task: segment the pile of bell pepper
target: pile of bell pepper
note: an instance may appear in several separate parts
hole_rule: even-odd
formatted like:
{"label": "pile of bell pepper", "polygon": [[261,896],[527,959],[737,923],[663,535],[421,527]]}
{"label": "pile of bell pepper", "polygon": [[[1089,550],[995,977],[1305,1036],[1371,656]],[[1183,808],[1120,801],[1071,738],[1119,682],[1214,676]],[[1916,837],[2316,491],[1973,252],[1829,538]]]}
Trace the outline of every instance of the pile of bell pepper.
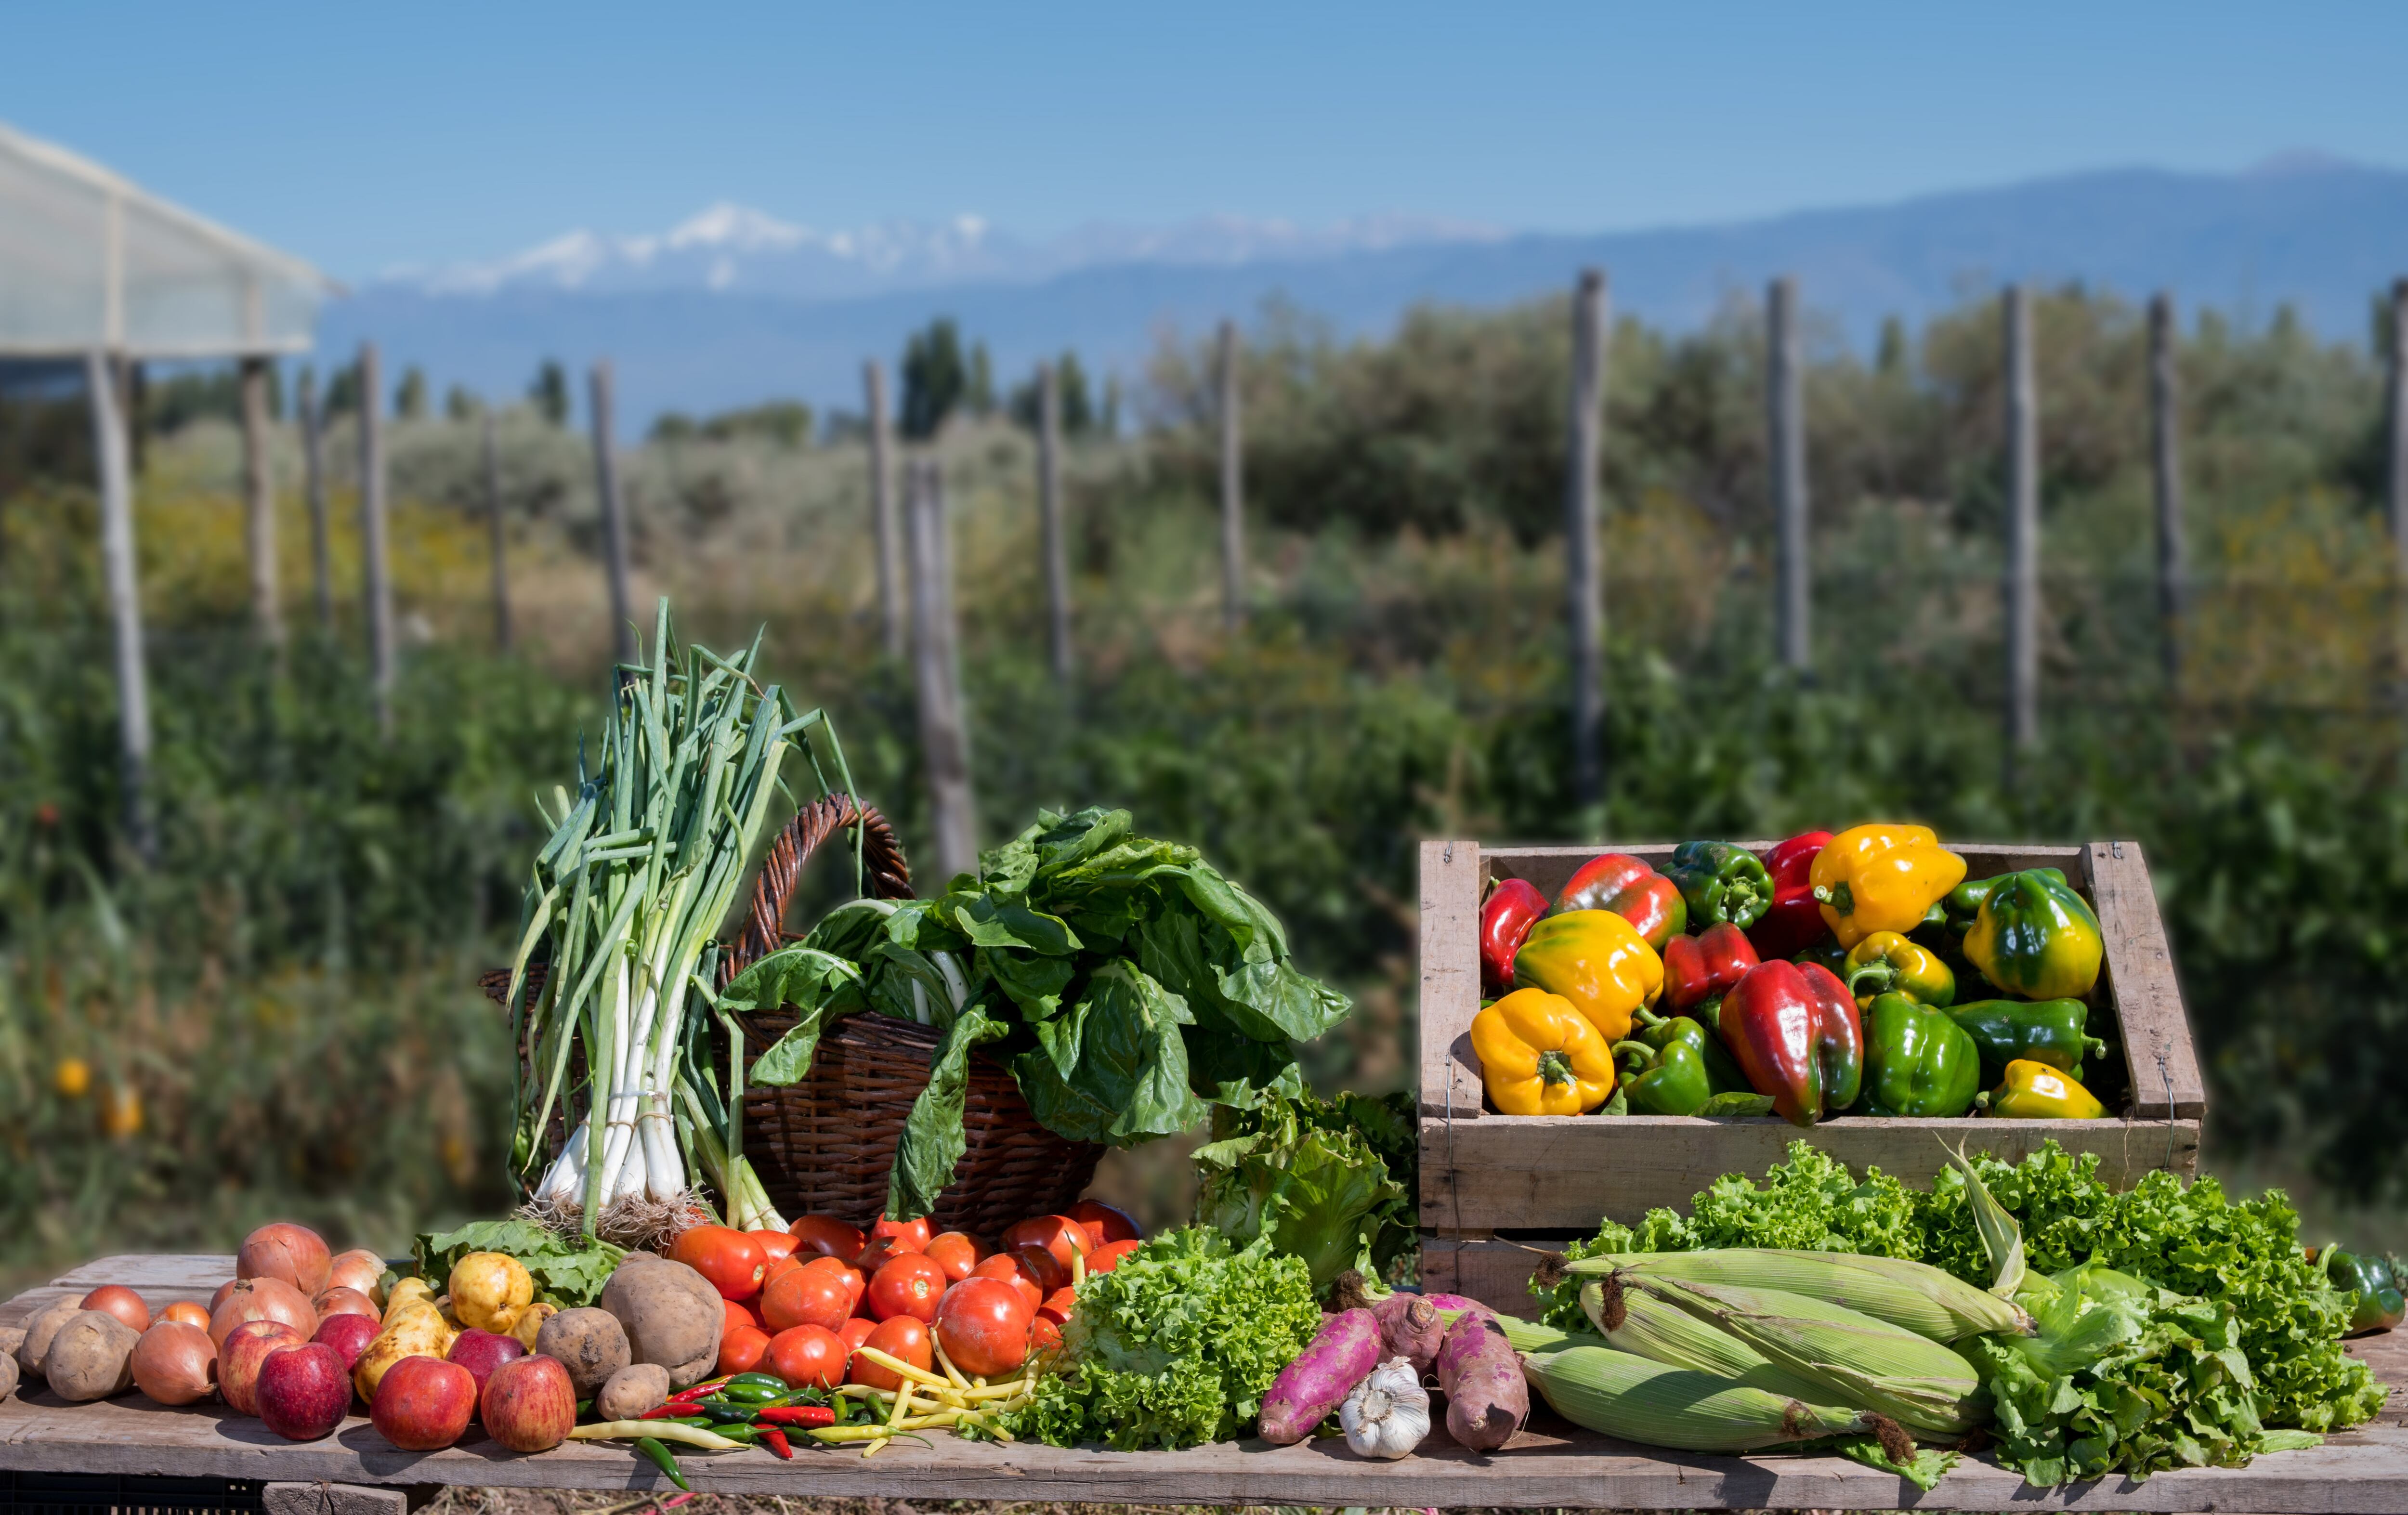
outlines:
{"label": "pile of bell pepper", "polygon": [[[1877,822],[1790,837],[1760,856],[1735,842],[1684,841],[1660,871],[1629,853],[1606,853],[1583,864],[1552,899],[1525,879],[1495,879],[1483,902],[1479,945],[1486,999],[1471,1031],[1490,1102],[1503,1114],[1641,1113],[1721,1116],[1774,1113],[1803,1126],[1837,1113],[1922,1117],[2099,1118],[2106,1111],[2082,1083],[2086,1059],[2106,1050],[2086,1023],[2104,948],[2097,915],[2057,869],[2032,869],[1969,881],[1966,863],[1921,825]],[[1978,985],[1981,996],[1958,1003],[1959,979]]]}

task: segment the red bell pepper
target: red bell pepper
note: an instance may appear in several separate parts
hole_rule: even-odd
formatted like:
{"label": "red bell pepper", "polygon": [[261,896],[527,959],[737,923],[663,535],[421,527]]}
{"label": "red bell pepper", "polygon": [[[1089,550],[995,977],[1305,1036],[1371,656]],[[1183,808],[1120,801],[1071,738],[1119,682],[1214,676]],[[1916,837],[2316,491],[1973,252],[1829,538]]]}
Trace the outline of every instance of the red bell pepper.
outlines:
{"label": "red bell pepper", "polygon": [[1548,900],[1535,886],[1518,878],[1497,880],[1482,906],[1480,927],[1480,953],[1484,992],[1500,995],[1514,987],[1513,960],[1532,924],[1548,913]]}
{"label": "red bell pepper", "polygon": [[1774,892],[1773,903],[1747,932],[1760,960],[1788,959],[1828,936],[1829,929],[1812,893],[1810,871],[1814,859],[1833,839],[1833,834],[1820,830],[1795,836],[1773,847],[1764,860]]}
{"label": "red bell pepper", "polygon": [[1644,861],[1624,854],[1602,854],[1583,865],[1566,884],[1547,912],[1551,917],[1585,909],[1607,909],[1627,919],[1649,946],[1660,953],[1670,939],[1686,929],[1687,904],[1673,881],[1656,872]]}
{"label": "red bell pepper", "polygon": [[1750,969],[1722,1001],[1717,1023],[1723,1040],[1756,1092],[1773,1098],[1775,1111],[1798,1126],[1808,1126],[1856,1103],[1862,1082],[1864,1042],[1858,1009],[1842,981],[1826,968],[1775,959]]}
{"label": "red bell pepper", "polygon": [[1663,949],[1665,999],[1675,1013],[1700,1012],[1698,1018],[1711,1022],[1713,1013],[1708,1003],[1727,993],[1760,959],[1745,932],[1727,922],[1718,922],[1696,936],[1681,936],[1671,938]]}

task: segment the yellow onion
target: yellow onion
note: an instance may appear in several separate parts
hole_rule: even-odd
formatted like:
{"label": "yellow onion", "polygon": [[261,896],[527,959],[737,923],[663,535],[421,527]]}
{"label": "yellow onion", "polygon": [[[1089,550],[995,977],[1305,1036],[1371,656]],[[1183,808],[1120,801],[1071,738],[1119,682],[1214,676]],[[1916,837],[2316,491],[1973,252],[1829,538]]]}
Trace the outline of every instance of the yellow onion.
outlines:
{"label": "yellow onion", "polygon": [[306,1299],[326,1289],[332,1261],[325,1241],[313,1231],[294,1223],[279,1222],[261,1226],[247,1237],[237,1257],[236,1279],[277,1278],[295,1287]]}
{"label": "yellow onion", "polygon": [[159,1404],[176,1406],[191,1404],[209,1396],[216,1389],[217,1349],[206,1330],[180,1321],[164,1319],[143,1333],[131,1352],[131,1369],[135,1384],[143,1394]]}
{"label": "yellow onion", "polygon": [[278,1322],[292,1327],[305,1342],[316,1331],[317,1314],[308,1299],[293,1284],[275,1278],[237,1279],[212,1314],[208,1334],[222,1353],[228,1334],[246,1322],[264,1320]]}

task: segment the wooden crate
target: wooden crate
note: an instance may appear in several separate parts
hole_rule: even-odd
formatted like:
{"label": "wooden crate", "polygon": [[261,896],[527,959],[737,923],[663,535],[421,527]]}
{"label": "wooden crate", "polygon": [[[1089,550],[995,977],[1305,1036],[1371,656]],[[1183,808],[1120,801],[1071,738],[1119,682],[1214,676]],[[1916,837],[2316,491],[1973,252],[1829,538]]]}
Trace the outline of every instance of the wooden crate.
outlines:
{"label": "wooden crate", "polygon": [[1522,877],[1552,898],[1580,865],[1603,851],[1624,851],[1661,867],[1670,845],[1484,847],[1475,841],[1425,841],[1421,856],[1421,1209],[1426,1282],[1510,1309],[1524,1304],[1531,1244],[1594,1231],[1602,1217],[1630,1222],[1656,1205],[1685,1212],[1691,1196],[1726,1172],[1763,1173],[1797,1139],[1808,1140],[1860,1172],[1868,1165],[1923,1186],[1946,1166],[1940,1137],[2015,1161],[2053,1137],[2070,1151],[2100,1153],[2103,1174],[2120,1186],[2157,1167],[2195,1176],[2205,1102],[2195,1053],[2142,850],[2128,839],[2071,847],[1950,843],[1976,879],[2032,867],[2057,866],[2096,908],[2106,950],[2092,1006],[2115,1019],[2133,1094],[2127,1108],[2100,1121],[1929,1120],[1839,1116],[1804,1131],[1777,1118],[1721,1120],[1661,1116],[1506,1117],[1484,1108],[1481,1075],[1468,1035],[1481,997],[1477,940],[1480,898],[1491,878]]}

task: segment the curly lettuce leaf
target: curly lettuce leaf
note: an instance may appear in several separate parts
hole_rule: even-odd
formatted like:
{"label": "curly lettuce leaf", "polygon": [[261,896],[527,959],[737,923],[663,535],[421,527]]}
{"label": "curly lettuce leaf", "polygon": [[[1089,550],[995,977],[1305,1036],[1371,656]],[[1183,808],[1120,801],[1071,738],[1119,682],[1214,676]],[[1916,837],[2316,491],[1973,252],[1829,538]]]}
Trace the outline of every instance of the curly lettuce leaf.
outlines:
{"label": "curly lettuce leaf", "polygon": [[1304,1260],[1316,1291],[1324,1289],[1343,1270],[1355,1267],[1374,1276],[1418,1233],[1411,1189],[1398,1179],[1371,1139],[1349,1117],[1349,1110],[1369,1114],[1380,1140],[1393,1144],[1395,1111],[1381,1102],[1345,1096],[1352,1103],[1327,1104],[1310,1095],[1262,1101],[1254,1110],[1222,1110],[1215,1118],[1215,1140],[1191,1154],[1203,1179],[1196,1218],[1243,1243],[1265,1237],[1278,1250]]}

